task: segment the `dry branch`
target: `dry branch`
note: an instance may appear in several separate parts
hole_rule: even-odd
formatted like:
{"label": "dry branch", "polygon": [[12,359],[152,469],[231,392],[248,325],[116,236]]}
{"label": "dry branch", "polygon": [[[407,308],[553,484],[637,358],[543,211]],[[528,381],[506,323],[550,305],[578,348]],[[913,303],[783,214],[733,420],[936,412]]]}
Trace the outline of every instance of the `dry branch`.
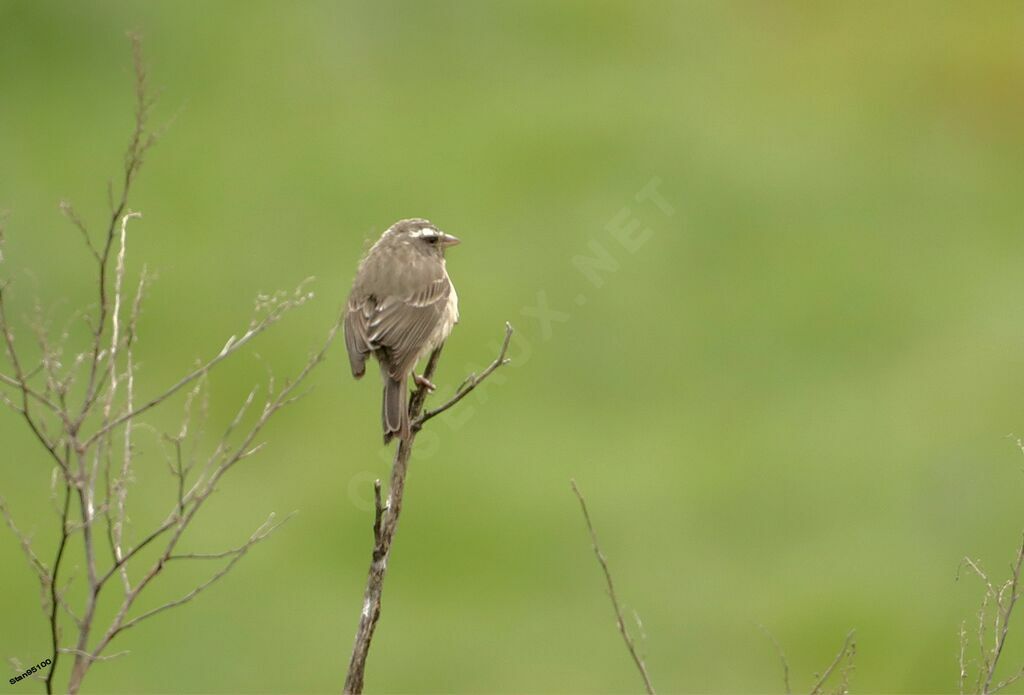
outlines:
{"label": "dry branch", "polygon": [[[974,663],[976,674],[973,692],[980,695],[991,695],[1024,678],[1024,664],[1012,675],[995,683],[996,672],[1003,655],[1015,606],[1022,596],[1021,582],[1024,571],[1024,536],[1010,567],[1010,577],[997,586],[983,569],[980,562],[967,557],[962,560],[961,567],[965,566],[982,580],[985,590],[977,615],[977,628],[976,635],[978,658]],[[968,640],[966,624],[962,623],[960,628],[959,683],[961,695],[965,693],[971,665],[966,658]],[[989,630],[992,636],[988,637]]]}
{"label": "dry branch", "polygon": [[[810,691],[810,695],[823,695],[825,687],[831,678],[838,672],[839,676],[838,683],[828,691],[832,695],[847,695],[849,691],[849,685],[854,666],[856,652],[855,631],[851,630],[847,634],[841,647],[827,668],[823,672],[814,674],[814,681]],[[793,692],[790,677],[790,665],[781,644],[769,630],[761,624],[757,626],[768,638],[772,642],[782,666],[785,692],[789,695]]]}
{"label": "dry branch", "polygon": [[[510,362],[506,355],[513,330],[510,324],[506,323],[504,340],[498,356],[479,376],[471,375],[447,402],[433,411],[422,411],[428,392],[426,385],[421,385],[411,395],[408,406],[412,432],[408,440],[400,440],[393,459],[389,491],[386,503],[381,502],[381,484],[378,479],[374,484],[375,510],[373,529],[373,549],[364,596],[363,605],[344,684],[344,693],[361,693],[363,689],[366,663],[377,623],[380,615],[383,587],[388,561],[402,506],[406,476],[416,434],[428,420],[454,406],[498,368]],[[430,383],[437,368],[442,348],[438,348],[430,356],[423,374],[425,381]]]}
{"label": "dry branch", "polygon": [[[63,367],[60,357],[72,329],[66,328],[55,341],[49,337],[49,325],[38,308],[34,328],[39,361],[26,359],[7,310],[8,283],[0,281],[0,329],[7,365],[0,374],[0,400],[22,419],[55,464],[50,496],[59,522],[56,553],[51,567],[43,563],[0,499],[0,512],[19,541],[40,584],[43,609],[49,624],[52,664],[45,678],[47,693],[59,689],[53,679],[62,654],[74,660],[66,691],[78,692],[92,664],[119,656],[107,652],[111,643],[120,633],[160,613],[190,601],[225,576],[256,545],[280,527],[273,515],[238,546],[222,552],[196,553],[178,551],[179,541],[229,470],[262,448],[258,439],[271,418],[300,397],[299,389],[315,367],[323,361],[341,326],[340,313],[320,347],[310,355],[298,374],[275,390],[272,383],[262,407],[250,425],[241,424],[255,399],[254,388],[203,465],[193,467],[197,437],[189,432],[193,403],[210,371],[313,296],[301,283],[294,291],[258,296],[254,316],[240,337],[232,336],[218,353],[151,398],[136,404],[136,363],[134,355],[140,311],[148,276],[144,267],[132,298],[128,280],[130,220],[140,215],[128,210],[129,196],[146,154],[157,138],[147,125],[151,105],[138,37],[131,37],[135,75],[135,121],[117,194],[110,194],[110,214],[98,243],[69,202],[60,207],[84,240],[95,267],[97,303],[87,322],[86,349]],[[167,439],[175,444],[177,494],[163,521],[156,528],[138,530],[139,541],[132,546],[127,540],[129,486],[136,455],[132,432],[147,425],[139,420],[149,410],[169,404],[172,396],[188,387],[182,428]],[[132,614],[136,601],[172,560],[227,560],[209,578],[180,597],[139,614]],[[75,606],[67,594],[75,576],[61,577],[71,547],[84,564],[84,598]],[[100,624],[100,599],[111,602],[116,611],[110,622]],[[140,553],[144,548],[156,549],[156,561],[143,566]],[[188,462],[184,464],[182,448],[187,436],[194,441]],[[120,575],[121,597],[110,596],[113,576]],[[74,628],[73,635],[64,638],[65,613]]]}
{"label": "dry branch", "polygon": [[827,668],[817,679],[811,691],[811,695],[820,695],[822,689],[838,667],[845,661],[849,666],[843,670],[843,678],[835,692],[844,695],[848,692],[849,670],[852,665],[856,647],[854,640],[855,631],[851,630],[846,636],[843,645],[833,660]]}
{"label": "dry branch", "polygon": [[497,369],[511,361],[506,357],[513,331],[511,326],[507,321],[505,333],[498,355],[493,362],[479,374],[470,374],[456,390],[455,394],[447,401],[436,408],[426,411],[413,421],[413,430],[419,430],[429,420],[453,407],[464,398]]}

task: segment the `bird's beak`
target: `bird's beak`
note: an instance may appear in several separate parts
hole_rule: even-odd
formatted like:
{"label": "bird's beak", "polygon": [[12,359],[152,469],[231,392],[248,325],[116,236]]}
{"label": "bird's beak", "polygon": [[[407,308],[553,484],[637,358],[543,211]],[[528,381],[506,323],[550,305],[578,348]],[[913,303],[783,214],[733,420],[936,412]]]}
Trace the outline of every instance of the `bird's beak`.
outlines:
{"label": "bird's beak", "polygon": [[452,246],[456,245],[460,243],[460,239],[452,235],[443,232],[443,234],[441,242],[443,246]]}

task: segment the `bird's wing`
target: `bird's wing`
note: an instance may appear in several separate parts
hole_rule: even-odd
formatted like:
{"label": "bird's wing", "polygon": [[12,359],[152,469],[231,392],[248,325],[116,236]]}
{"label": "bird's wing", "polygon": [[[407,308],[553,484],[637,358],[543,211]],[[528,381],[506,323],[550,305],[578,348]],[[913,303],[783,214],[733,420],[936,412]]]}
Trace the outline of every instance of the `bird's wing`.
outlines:
{"label": "bird's wing", "polygon": [[369,345],[366,332],[367,324],[366,316],[363,307],[367,298],[360,300],[355,297],[350,296],[344,321],[344,331],[346,348],[349,356],[351,369],[354,377],[359,378],[365,374],[365,361],[372,350]]}
{"label": "bird's wing", "polygon": [[372,295],[359,298],[350,298],[346,318],[346,340],[351,360],[354,353],[358,354],[363,364],[370,351],[385,351],[387,358],[387,368],[390,376],[397,379],[409,373],[426,345],[431,334],[442,318],[452,289],[447,276],[441,276],[417,291],[403,297],[386,297],[382,299]]}

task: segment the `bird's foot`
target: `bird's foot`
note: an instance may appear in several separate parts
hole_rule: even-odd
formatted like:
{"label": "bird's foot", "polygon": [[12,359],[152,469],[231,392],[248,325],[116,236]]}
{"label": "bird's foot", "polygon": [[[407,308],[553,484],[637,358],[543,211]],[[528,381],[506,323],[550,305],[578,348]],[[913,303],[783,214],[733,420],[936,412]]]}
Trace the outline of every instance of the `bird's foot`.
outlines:
{"label": "bird's foot", "polygon": [[436,385],[422,375],[414,374],[414,380],[415,384],[421,388],[425,388],[432,393],[436,389]]}

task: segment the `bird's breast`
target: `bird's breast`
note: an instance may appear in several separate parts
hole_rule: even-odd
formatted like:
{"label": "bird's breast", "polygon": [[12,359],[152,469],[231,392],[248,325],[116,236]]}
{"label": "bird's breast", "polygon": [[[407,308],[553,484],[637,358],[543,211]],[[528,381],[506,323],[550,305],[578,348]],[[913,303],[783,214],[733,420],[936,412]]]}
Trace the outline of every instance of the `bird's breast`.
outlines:
{"label": "bird's breast", "polygon": [[446,272],[445,274],[451,288],[449,294],[443,314],[431,334],[421,356],[425,356],[442,345],[449,336],[453,327],[458,321],[459,317],[458,300],[458,296],[454,286],[448,277]]}

